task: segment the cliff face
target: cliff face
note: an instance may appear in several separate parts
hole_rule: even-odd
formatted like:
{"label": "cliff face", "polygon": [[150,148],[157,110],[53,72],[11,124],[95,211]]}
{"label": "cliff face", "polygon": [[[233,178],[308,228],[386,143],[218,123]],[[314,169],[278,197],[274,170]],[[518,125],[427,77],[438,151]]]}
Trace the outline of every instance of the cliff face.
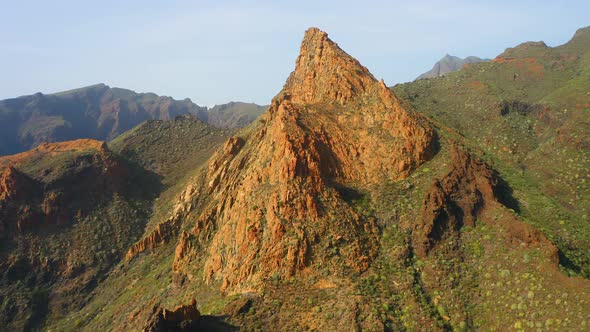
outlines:
{"label": "cliff face", "polygon": [[[194,223],[192,231],[183,235],[177,249],[174,270],[187,277],[195,277],[189,264],[200,255],[205,255],[204,279],[222,281],[222,290],[249,289],[270,276],[289,277],[299,274],[313,274],[316,266],[328,267],[333,270],[364,271],[377,251],[378,231],[374,219],[361,216],[342,198],[341,189],[349,186],[361,188],[381,181],[401,179],[435,153],[434,132],[419,116],[398,100],[396,96],[354,59],[343,51],[320,30],[313,28],[306,32],[295,69],[261,121],[247,137],[233,137],[211,159],[204,173],[204,188],[188,190],[178,204],[185,205],[186,219]],[[207,252],[198,252],[190,246],[195,241],[208,244]],[[198,212],[192,210],[192,204],[202,204]]]}

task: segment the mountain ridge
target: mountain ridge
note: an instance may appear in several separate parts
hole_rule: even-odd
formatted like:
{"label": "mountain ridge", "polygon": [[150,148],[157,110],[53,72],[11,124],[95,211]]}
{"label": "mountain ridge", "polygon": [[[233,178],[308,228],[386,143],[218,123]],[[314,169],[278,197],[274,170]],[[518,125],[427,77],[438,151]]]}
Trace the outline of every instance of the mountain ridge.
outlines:
{"label": "mountain ridge", "polygon": [[128,89],[113,87],[100,83],[95,85],[49,94],[38,93],[0,101],[0,156],[18,153],[35,147],[39,144],[88,138],[109,141],[147,120],[172,120],[177,117],[189,114],[195,116],[201,121],[220,128],[239,128],[255,120],[267,108],[251,103],[234,102],[218,105],[211,109],[197,105],[188,98],[178,100],[165,96],[159,96],[153,93],[138,93]]}

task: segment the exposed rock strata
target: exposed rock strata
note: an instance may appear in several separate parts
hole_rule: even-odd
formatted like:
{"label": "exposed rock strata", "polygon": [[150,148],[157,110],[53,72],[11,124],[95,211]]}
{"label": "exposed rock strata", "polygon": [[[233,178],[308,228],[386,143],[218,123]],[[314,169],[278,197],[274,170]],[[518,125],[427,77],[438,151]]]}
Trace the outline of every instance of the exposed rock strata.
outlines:
{"label": "exposed rock strata", "polygon": [[177,234],[179,225],[178,219],[170,218],[164,222],[157,225],[155,229],[146,236],[129,248],[129,249],[125,256],[126,260],[130,260],[138,254],[150,250],[152,250],[167,242],[171,239]]}
{"label": "exposed rock strata", "polygon": [[[249,289],[270,276],[287,278],[299,274],[314,274],[314,264],[336,270],[347,269],[360,272],[366,269],[377,251],[378,231],[375,221],[357,212],[341,196],[334,186],[353,185],[364,186],[378,183],[385,179],[394,181],[405,178],[414,169],[435,153],[435,135],[430,126],[355,60],[343,51],[320,30],[313,28],[306,32],[296,66],[284,87],[248,137],[230,139],[220,151],[212,157],[205,171],[206,190],[195,190],[192,200],[186,200],[185,205],[201,200],[203,207],[186,215],[185,219],[195,223],[191,233],[183,234],[177,248],[174,270],[182,274],[191,275],[190,261],[193,255],[205,255],[204,277],[207,281],[220,280],[222,290]],[[207,245],[207,250],[197,253],[192,244],[196,241]]]}

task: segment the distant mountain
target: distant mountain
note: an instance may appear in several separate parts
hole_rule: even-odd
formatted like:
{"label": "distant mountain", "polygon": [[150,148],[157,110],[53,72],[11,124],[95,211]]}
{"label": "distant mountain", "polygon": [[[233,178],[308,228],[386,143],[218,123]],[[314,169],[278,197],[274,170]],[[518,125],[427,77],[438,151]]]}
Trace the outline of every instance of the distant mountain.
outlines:
{"label": "distant mountain", "polygon": [[253,103],[231,102],[226,104],[216,105],[209,109],[201,110],[197,113],[197,117],[202,121],[214,126],[222,128],[241,128],[246,126],[252,122],[261,114],[268,109],[268,106],[261,106]]}
{"label": "distant mountain", "polygon": [[0,101],[0,156],[18,153],[35,147],[40,144],[86,138],[109,141],[126,131],[147,120],[171,120],[178,116],[189,114],[196,115],[199,120],[220,128],[240,128],[249,124],[269,107],[251,103],[235,102],[217,105],[212,108],[202,107],[194,103],[190,99],[178,100],[164,96],[159,96],[153,93],[138,93],[126,89],[110,87],[104,84],[95,85],[53,94],[38,93]]}
{"label": "distant mountain", "polygon": [[436,63],[431,70],[422,74],[416,78],[416,80],[441,76],[450,72],[456,71],[462,68],[464,65],[474,63],[489,61],[489,59],[482,59],[478,57],[473,56],[469,56],[463,59],[452,55],[447,54]]}
{"label": "distant mountain", "polygon": [[195,114],[206,109],[195,104],[188,99],[180,101],[150,93],[139,93],[129,90],[109,87],[103,83],[82,88],[48,95],[40,93],[0,101],[0,155],[14,154],[37,146],[41,143],[87,138],[102,140],[110,140],[144,121],[153,119],[168,120],[189,113]]}

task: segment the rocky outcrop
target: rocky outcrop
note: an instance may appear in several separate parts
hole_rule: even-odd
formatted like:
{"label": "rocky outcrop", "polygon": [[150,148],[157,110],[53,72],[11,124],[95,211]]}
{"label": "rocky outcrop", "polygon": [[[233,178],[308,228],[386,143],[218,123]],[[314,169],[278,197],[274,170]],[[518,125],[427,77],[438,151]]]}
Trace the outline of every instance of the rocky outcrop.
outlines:
{"label": "rocky outcrop", "polygon": [[0,176],[0,201],[4,201],[9,200],[18,201],[26,199],[28,197],[34,196],[34,192],[38,190],[39,184],[28,176],[12,166],[8,166]]}
{"label": "rocky outcrop", "polygon": [[198,320],[200,316],[200,313],[197,307],[197,303],[195,299],[193,299],[190,304],[186,305],[181,305],[172,310],[163,309],[162,312],[163,319],[169,322],[175,323],[179,323],[185,320]]}
{"label": "rocky outcrop", "polygon": [[413,233],[413,245],[415,253],[420,257],[426,256],[438,243],[451,236],[457,237],[461,228],[465,226],[474,226],[477,219],[487,223],[494,223],[498,226],[503,228],[508,242],[516,241],[531,245],[542,243],[545,247],[550,249],[555,260],[557,253],[555,247],[535,228],[520,221],[516,217],[505,218],[501,220],[490,220],[489,216],[484,216],[485,212],[491,208],[500,206],[509,207],[515,207],[511,200],[510,192],[501,179],[487,164],[472,155],[461,147],[453,146],[451,152],[451,171],[441,179],[436,179],[426,194],[420,214],[420,219]]}
{"label": "rocky outcrop", "polygon": [[[306,32],[296,66],[279,95],[274,98],[269,109],[246,137],[235,137],[229,140],[221,150],[213,156],[204,171],[206,191],[194,191],[192,202],[199,201],[200,208],[188,213],[184,219],[194,221],[193,228],[189,235],[184,234],[178,244],[174,266],[176,272],[191,277],[191,255],[205,256],[204,276],[207,281],[220,280],[222,290],[251,289],[270,276],[284,278],[300,274],[312,275],[318,266],[336,271],[344,269],[365,271],[377,251],[378,230],[374,219],[359,213],[346,202],[335,187],[342,185],[367,186],[381,182],[402,179],[435,153],[435,134],[426,121],[398,99],[383,83],[377,80],[356,60],[344,52],[320,30],[313,28]],[[196,241],[208,249],[197,252],[193,245]]]}
{"label": "rocky outcrop", "polygon": [[414,232],[414,250],[420,256],[424,256],[448,233],[457,233],[463,225],[473,226],[476,218],[486,206],[497,201],[495,190],[498,180],[495,173],[484,163],[471,155],[461,148],[454,146],[451,152],[452,170],[441,179],[436,179],[427,193],[420,213],[421,221]]}
{"label": "rocky outcrop", "polygon": [[[144,226],[150,198],[146,188],[154,188],[155,179],[119,158],[109,150],[104,142],[88,140],[43,144],[32,150],[15,155],[0,158],[0,239],[3,248],[0,254],[0,270],[7,272],[0,274],[0,298],[26,299],[18,302],[12,301],[0,309],[0,320],[4,330],[39,330],[48,316],[58,315],[63,316],[83,306],[89,293],[97,286],[97,280],[102,280],[113,265],[119,261],[124,252],[137,238]],[[30,296],[42,289],[42,296]]]}
{"label": "rocky outcrop", "polygon": [[42,187],[41,184],[10,165],[0,176],[0,238],[6,236],[10,233],[19,232],[23,232],[28,226],[40,221],[41,215],[35,208],[35,203],[39,201]]}
{"label": "rocky outcrop", "polygon": [[197,303],[194,298],[189,305],[181,305],[172,310],[168,310],[161,307],[156,307],[155,312],[143,329],[144,332],[180,331],[191,330],[195,330],[191,328],[201,316],[197,307]]}
{"label": "rocky outcrop", "polygon": [[128,251],[125,256],[125,259],[128,261],[140,253],[150,250],[152,250],[166,243],[177,235],[180,224],[177,218],[170,218],[164,222],[157,225],[155,229],[146,236],[136,243],[130,247]]}
{"label": "rocky outcrop", "polygon": [[[185,266],[192,260],[190,259],[194,257],[198,254],[195,247],[193,243],[194,237],[190,232],[182,231],[177,245],[175,251],[174,262],[172,267],[173,271],[182,271],[184,266]],[[190,272],[186,272],[189,273],[186,277],[192,278],[193,276]]]}
{"label": "rocky outcrop", "polygon": [[[118,161],[107,148],[104,142],[84,139],[69,142],[45,143],[32,150],[10,156],[0,157],[0,168],[6,167],[0,178],[0,221],[3,231],[0,235],[5,236],[14,235],[51,225],[60,225],[70,222],[76,216],[91,208],[104,197],[108,197],[122,189],[129,170]],[[20,166],[30,170],[28,175],[19,170]]]}

